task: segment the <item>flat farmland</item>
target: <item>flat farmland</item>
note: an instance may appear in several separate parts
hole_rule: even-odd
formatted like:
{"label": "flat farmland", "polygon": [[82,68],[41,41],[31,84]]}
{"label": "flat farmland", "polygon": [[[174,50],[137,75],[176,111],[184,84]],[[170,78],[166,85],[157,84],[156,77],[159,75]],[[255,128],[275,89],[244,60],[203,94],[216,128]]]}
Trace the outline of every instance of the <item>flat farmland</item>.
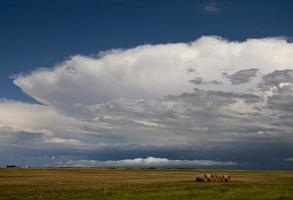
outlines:
{"label": "flat farmland", "polygon": [[[138,200],[146,200],[150,199],[154,200],[161,199],[176,200],[185,199],[189,200],[194,199],[215,199],[219,200],[224,199],[241,199],[245,200],[250,199],[261,199],[278,200],[293,199],[293,172],[287,171],[215,171],[189,170],[141,170],[127,169],[123,170],[113,169],[75,168],[43,168],[31,169],[0,169],[0,200],[10,200],[51,199],[57,200],[61,199],[78,200],[91,200],[98,199],[121,200],[125,199]],[[219,182],[199,183],[194,181],[197,174],[203,174],[203,173],[226,174],[231,175],[232,179],[230,182]]]}

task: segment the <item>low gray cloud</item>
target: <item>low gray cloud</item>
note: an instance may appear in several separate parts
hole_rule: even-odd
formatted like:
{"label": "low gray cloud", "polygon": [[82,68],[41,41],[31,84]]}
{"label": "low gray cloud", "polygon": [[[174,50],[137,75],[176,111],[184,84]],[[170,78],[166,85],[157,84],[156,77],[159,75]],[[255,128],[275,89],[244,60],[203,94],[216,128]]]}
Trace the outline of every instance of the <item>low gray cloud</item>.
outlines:
{"label": "low gray cloud", "polygon": [[274,110],[277,110],[282,111],[282,115],[287,117],[291,115],[293,110],[293,70],[278,70],[263,76],[262,81],[260,82],[258,86],[261,91],[266,95],[267,106]]}
{"label": "low gray cloud", "polygon": [[293,70],[278,70],[280,71],[275,71],[264,76],[260,85],[261,86],[278,86],[282,83],[292,83],[293,81]]}
{"label": "low gray cloud", "polygon": [[293,78],[293,70],[277,70],[279,71],[275,71],[264,76],[263,77],[261,82],[259,86],[260,87],[264,89],[271,89],[272,87],[276,87],[279,89],[286,88],[291,86],[292,88]]}
{"label": "low gray cloud", "polygon": [[284,159],[285,161],[289,162],[293,162],[293,158],[288,158]]}
{"label": "low gray cloud", "polygon": [[241,70],[233,74],[229,75],[227,73],[223,73],[223,75],[231,81],[231,83],[237,85],[249,82],[253,77],[256,77],[256,72],[257,74],[258,69],[250,68],[252,69],[249,69]]}
{"label": "low gray cloud", "polygon": [[223,83],[221,82],[216,80],[208,81],[202,79],[204,78],[199,77],[195,77],[191,80],[189,80],[189,82],[194,84],[197,85],[208,85],[212,84],[219,85]]}

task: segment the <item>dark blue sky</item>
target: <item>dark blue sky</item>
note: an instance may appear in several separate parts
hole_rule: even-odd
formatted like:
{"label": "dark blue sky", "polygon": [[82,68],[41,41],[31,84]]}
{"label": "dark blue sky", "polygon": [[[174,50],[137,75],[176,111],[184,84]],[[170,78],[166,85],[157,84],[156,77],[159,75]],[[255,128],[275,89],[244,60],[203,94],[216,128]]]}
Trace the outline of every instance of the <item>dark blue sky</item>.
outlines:
{"label": "dark blue sky", "polygon": [[[130,0],[52,0],[48,1],[30,0],[11,0],[7,1],[1,0],[0,6],[0,98],[4,98],[28,101],[32,100],[15,87],[9,77],[15,74],[28,72],[39,67],[49,67],[75,54],[91,55],[103,50],[114,48],[126,48],[148,43],[187,42],[198,38],[203,35],[218,35],[231,40],[244,40],[248,38],[255,38],[275,36],[282,36],[291,38],[293,34],[293,2],[284,0],[249,1],[223,0],[216,1],[198,0],[169,0],[154,1]],[[207,10],[208,5],[214,6],[217,10]]]}

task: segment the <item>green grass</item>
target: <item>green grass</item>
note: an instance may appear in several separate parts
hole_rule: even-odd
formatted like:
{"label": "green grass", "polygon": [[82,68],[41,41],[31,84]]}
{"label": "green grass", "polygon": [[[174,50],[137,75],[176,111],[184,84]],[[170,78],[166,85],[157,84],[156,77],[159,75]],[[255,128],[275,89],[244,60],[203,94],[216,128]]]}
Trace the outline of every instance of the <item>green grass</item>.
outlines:
{"label": "green grass", "polygon": [[16,170],[0,170],[0,200],[36,200],[40,199],[69,200],[97,200],[101,199],[110,200],[185,200],[207,200],[211,199],[222,200],[230,200],[234,199],[241,200],[247,200],[251,199],[258,200],[286,200],[293,199],[293,172],[241,171],[220,171],[215,173],[224,173],[231,174],[232,178],[232,182],[224,183],[217,182],[213,183],[197,183],[193,181],[195,175],[202,172],[190,170],[117,170],[73,169],[32,169],[26,170],[22,169]]}

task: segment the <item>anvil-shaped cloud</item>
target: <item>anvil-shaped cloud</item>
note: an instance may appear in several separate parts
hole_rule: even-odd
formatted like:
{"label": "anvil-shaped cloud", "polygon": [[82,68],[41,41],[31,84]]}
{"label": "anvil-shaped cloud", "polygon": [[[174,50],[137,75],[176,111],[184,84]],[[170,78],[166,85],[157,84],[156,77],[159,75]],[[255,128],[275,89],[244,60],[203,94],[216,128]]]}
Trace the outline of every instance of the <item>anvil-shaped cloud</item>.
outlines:
{"label": "anvil-shaped cloud", "polygon": [[[291,69],[293,65],[291,57],[293,53],[292,44],[286,42],[285,40],[273,38],[261,39],[253,39],[242,42],[230,42],[217,37],[203,37],[193,42],[189,43],[161,44],[159,45],[145,45],[130,49],[112,50],[100,53],[97,57],[89,57],[80,55],[76,55],[51,69],[42,68],[25,75],[20,75],[16,76],[14,83],[18,86],[26,93],[40,102],[54,107],[61,110],[68,111],[78,109],[80,105],[90,105],[102,103],[119,98],[136,99],[154,99],[169,95],[178,95],[184,92],[192,92],[194,85],[189,81],[195,78],[199,78],[210,83],[204,86],[207,88],[217,90],[244,92],[248,90],[257,90],[256,86],[261,76],[272,72],[276,70],[282,70]],[[227,73],[232,74],[242,70],[252,69],[258,69],[258,78],[249,82],[243,81],[236,85],[230,83],[230,81],[224,78],[223,73]],[[223,84],[212,84],[216,81]]]}

